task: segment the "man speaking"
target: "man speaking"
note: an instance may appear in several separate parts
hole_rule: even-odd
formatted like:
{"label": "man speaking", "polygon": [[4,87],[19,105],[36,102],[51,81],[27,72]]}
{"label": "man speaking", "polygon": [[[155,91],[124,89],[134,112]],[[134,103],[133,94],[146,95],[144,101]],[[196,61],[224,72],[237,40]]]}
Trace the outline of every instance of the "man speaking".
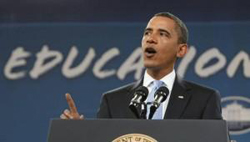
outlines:
{"label": "man speaking", "polygon": [[[220,96],[218,92],[210,88],[181,79],[176,73],[174,68],[176,61],[180,58],[184,57],[188,49],[188,31],[186,26],[179,18],[168,12],[156,13],[150,20],[144,32],[141,44],[144,63],[146,69],[143,77],[141,80],[113,90],[103,94],[100,106],[97,115],[98,118],[125,118],[134,119],[138,118],[153,119],[222,119],[221,113]],[[65,110],[61,116],[62,119],[83,119],[83,115],[79,114],[70,95],[66,93],[66,96],[70,110]],[[138,97],[138,94],[143,94],[143,91],[139,92],[142,85],[147,89],[144,93],[145,100],[138,99],[138,100],[134,99],[143,97]],[[139,105],[134,105],[134,111],[130,105],[133,98],[135,102],[139,100]]]}

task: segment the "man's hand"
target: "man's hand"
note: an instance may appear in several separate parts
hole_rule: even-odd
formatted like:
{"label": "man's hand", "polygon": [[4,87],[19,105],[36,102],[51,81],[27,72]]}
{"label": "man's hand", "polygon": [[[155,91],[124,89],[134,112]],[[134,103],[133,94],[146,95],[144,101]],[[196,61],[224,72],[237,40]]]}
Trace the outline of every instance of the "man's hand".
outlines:
{"label": "man's hand", "polygon": [[84,116],[83,115],[79,115],[79,114],[75,105],[74,101],[69,93],[65,93],[67,94],[65,96],[70,110],[66,109],[64,110],[63,114],[61,114],[60,118],[63,119],[69,119],[80,120],[84,119]]}

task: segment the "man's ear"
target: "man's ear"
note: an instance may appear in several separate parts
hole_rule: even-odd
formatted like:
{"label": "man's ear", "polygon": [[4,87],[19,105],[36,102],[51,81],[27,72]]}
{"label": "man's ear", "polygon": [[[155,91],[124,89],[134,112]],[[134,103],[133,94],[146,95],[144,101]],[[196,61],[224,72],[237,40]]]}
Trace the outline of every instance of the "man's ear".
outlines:
{"label": "man's ear", "polygon": [[177,53],[177,57],[181,58],[184,57],[188,50],[188,45],[186,44],[179,44]]}

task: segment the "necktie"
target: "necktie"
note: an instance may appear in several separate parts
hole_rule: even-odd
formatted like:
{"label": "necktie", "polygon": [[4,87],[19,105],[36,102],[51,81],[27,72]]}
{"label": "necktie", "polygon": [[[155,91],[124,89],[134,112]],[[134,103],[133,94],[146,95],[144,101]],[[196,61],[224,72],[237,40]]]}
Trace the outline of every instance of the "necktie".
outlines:
{"label": "necktie", "polygon": [[[148,103],[150,103],[154,101],[154,95],[157,89],[161,87],[163,84],[163,82],[158,80],[154,80],[156,81],[153,81],[153,86],[151,91],[148,97]],[[162,103],[156,111],[155,114],[154,114],[152,119],[162,119],[163,104],[162,106]],[[150,110],[151,105],[148,105],[147,108],[147,117],[149,116]]]}

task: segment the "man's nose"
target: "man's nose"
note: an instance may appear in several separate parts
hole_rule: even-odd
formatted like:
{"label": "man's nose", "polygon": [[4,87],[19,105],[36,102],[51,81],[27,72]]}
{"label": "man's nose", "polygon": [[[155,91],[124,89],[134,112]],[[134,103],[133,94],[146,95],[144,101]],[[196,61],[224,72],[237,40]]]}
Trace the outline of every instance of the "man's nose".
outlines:
{"label": "man's nose", "polygon": [[154,34],[150,34],[152,35],[149,35],[147,39],[147,43],[157,43],[157,40]]}

